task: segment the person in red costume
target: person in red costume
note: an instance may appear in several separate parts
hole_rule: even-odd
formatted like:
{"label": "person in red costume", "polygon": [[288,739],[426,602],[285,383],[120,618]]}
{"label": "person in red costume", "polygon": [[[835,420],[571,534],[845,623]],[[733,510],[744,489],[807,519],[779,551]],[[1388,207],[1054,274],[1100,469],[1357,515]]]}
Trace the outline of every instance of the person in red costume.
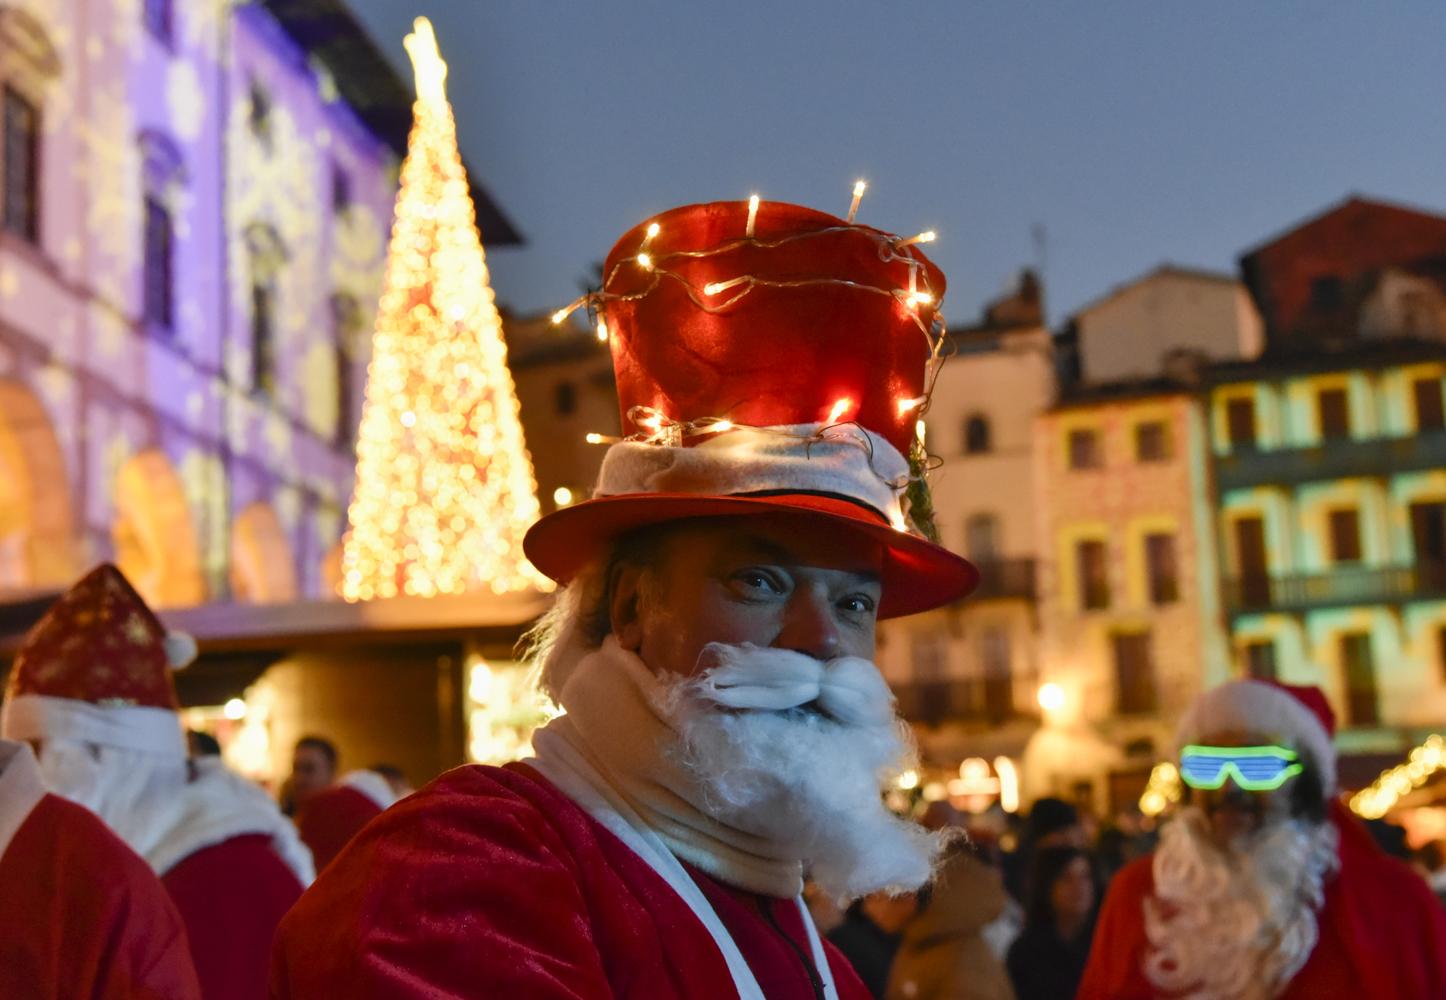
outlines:
{"label": "person in red costume", "polygon": [[298,831],[302,840],[310,850],[316,870],[322,871],[368,822],[374,819],[397,800],[397,794],[385,776],[373,770],[357,770],[349,773],[335,784],[313,792],[301,799],[296,818]]}
{"label": "person in red costume", "polygon": [[1082,1000],[1132,1000],[1150,998],[1333,1000],[1446,997],[1446,915],[1417,874],[1379,850],[1365,829],[1336,799],[1333,713],[1320,689],[1241,679],[1204,693],[1183,716],[1178,735],[1187,796],[1178,814],[1163,827],[1159,850],[1124,867],[1113,880],[1099,919],[1090,958],[1078,996]]}
{"label": "person in red costume", "polygon": [[202,989],[208,1000],[251,1000],[266,996],[268,956],[277,923],[312,877],[311,858],[293,828],[262,789],[228,770],[218,757],[189,760],[171,671],[195,657],[194,640],[167,631],[116,567],[106,564],[93,570],[57,601],[31,630],[14,659],[0,721],[0,736],[37,743],[41,776],[52,791],[94,811],[160,878],[181,916]]}
{"label": "person in red costume", "polygon": [[921,536],[924,461],[914,432],[944,331],[936,313],[945,280],[911,241],[790,204],[750,205],[733,201],[675,208],[625,235],[606,261],[603,286],[590,300],[609,328],[626,438],[608,449],[593,498],[549,515],[531,528],[524,545],[531,562],[565,587],[535,636],[543,686],[565,712],[534,735],[534,758],[502,767],[459,767],[388,809],[343,851],[281,924],[272,982],[277,998],[497,996],[539,998],[621,997],[866,998],[868,992],[840,954],[822,942],[800,897],[805,873],[839,899],[923,885],[940,845],[935,836],[888,813],[879,793],[912,752],[888,688],[873,663],[875,622],[959,600],[978,579],[974,567]]}
{"label": "person in red costume", "polygon": [[0,739],[0,996],[56,1000],[75,997],[104,997],[119,1000],[199,1000],[200,993],[181,918],[152,871],[89,811],[46,791],[29,745]]}

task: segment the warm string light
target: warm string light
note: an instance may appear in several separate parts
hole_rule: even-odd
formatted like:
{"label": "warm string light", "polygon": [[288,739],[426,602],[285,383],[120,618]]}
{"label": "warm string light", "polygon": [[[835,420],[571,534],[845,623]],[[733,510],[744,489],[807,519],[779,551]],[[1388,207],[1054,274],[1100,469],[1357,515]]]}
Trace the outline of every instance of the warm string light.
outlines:
{"label": "warm string light", "polygon": [[1406,762],[1382,772],[1372,784],[1353,795],[1349,804],[1353,812],[1366,819],[1378,819],[1385,816],[1402,798],[1423,785],[1439,771],[1446,767],[1446,742],[1440,734],[1433,734],[1410,752]]}
{"label": "warm string light", "polygon": [[596,336],[599,342],[606,343],[609,339],[609,331],[604,317],[599,315],[596,327]]}
{"label": "warm string light", "polygon": [[[540,512],[501,329],[456,138],[455,121],[444,93],[445,70],[431,28],[421,18],[406,47],[416,67],[418,94],[407,154],[403,162],[357,448],[356,484],[343,551],[342,593],[349,601],[489,589],[499,593],[552,585],[525,560],[521,538]],[[567,308],[552,317],[559,323],[572,311]]]}
{"label": "warm string light", "polygon": [[863,195],[867,186],[865,181],[861,179],[855,183],[852,193],[852,200],[845,220],[850,223],[854,222]]}
{"label": "warm string light", "polygon": [[759,195],[755,194],[750,196],[748,203],[748,211],[745,229],[745,236],[750,238],[754,236],[756,217],[760,201]]}
{"label": "warm string light", "polygon": [[936,231],[930,230],[926,230],[896,244],[901,249],[917,244],[934,242],[937,237]]}
{"label": "warm string light", "polygon": [[910,412],[917,409],[927,401],[927,397],[921,396],[919,397],[900,399],[897,404],[898,412],[900,416],[904,416]]}
{"label": "warm string light", "polygon": [[645,253],[653,240],[659,235],[661,227],[659,223],[653,222],[647,228],[644,239],[638,250]]}
{"label": "warm string light", "polygon": [[852,398],[844,397],[835,401],[830,410],[826,422],[828,424],[833,424],[838,423],[849,410],[853,404]]}

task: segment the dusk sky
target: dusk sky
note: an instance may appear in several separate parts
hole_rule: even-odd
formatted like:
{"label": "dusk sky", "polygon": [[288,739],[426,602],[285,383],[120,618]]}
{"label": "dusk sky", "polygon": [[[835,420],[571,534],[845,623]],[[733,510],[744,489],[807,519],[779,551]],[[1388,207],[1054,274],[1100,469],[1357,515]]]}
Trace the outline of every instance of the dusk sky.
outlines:
{"label": "dusk sky", "polygon": [[523,312],[549,310],[575,297],[579,282],[625,230],[650,215],[681,203],[762,195],[844,214],[855,178],[870,181],[859,220],[902,234],[934,227],[940,238],[928,251],[949,276],[945,315],[962,326],[1024,266],[1041,262],[1034,229],[1045,232],[1043,268],[1051,322],[1163,261],[1234,272],[1237,254],[1353,192],[1446,211],[1446,4],[1089,1],[1084,3],[967,2],[888,4],[881,0],[563,3],[524,0],[347,0],[410,80],[401,42],[413,16],[427,14],[437,27],[465,154],[483,183],[529,240],[523,249],[488,251],[498,298]]}

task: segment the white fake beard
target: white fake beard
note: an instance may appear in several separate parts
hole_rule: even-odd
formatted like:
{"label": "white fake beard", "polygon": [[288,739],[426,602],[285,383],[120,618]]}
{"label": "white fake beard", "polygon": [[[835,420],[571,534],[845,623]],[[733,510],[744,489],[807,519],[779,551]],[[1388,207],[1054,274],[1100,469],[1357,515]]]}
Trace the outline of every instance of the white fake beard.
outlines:
{"label": "white fake beard", "polygon": [[[791,847],[805,862],[808,876],[830,897],[848,900],[880,890],[899,892],[915,890],[929,880],[943,838],[888,812],[881,795],[889,782],[916,759],[908,727],[893,714],[893,697],[872,663],[852,658],[818,665],[826,673],[847,669],[852,677],[846,690],[849,706],[834,704],[832,716],[802,708],[762,709],[721,706],[710,674],[665,681],[658,710],[679,734],[671,755],[692,777],[703,794],[699,808],[719,822]],[[779,649],[713,644],[708,649],[726,657],[732,681],[777,690],[779,676],[799,666],[801,654]],[[817,701],[829,705],[827,692]]]}
{"label": "white fake beard", "polygon": [[188,775],[185,759],[171,759],[143,751],[93,745],[69,740],[47,739],[37,757],[42,777],[49,790],[94,812],[136,853],[147,857],[168,827],[168,822],[177,809]]}
{"label": "white fake beard", "polygon": [[1278,996],[1305,964],[1318,940],[1317,914],[1324,901],[1324,884],[1338,866],[1337,832],[1331,823],[1309,823],[1293,819],[1247,837],[1224,852],[1209,838],[1207,818],[1198,807],[1187,807],[1164,828],[1154,862],[1155,895],[1144,902],[1145,927],[1150,946],[1145,959],[1145,976],[1159,989],[1187,1000],[1261,1000]]}

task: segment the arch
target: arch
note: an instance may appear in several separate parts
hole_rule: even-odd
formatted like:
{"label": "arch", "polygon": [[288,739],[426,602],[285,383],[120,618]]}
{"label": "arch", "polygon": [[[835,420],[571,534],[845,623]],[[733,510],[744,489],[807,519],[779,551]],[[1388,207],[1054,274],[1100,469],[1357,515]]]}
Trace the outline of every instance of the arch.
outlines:
{"label": "arch", "polygon": [[205,602],[207,594],[198,539],[180,478],[165,453],[154,447],[129,458],[117,473],[114,520],[112,530],[117,565],[153,607],[189,606]]}
{"label": "arch", "polygon": [[68,583],[77,573],[77,552],[71,491],[61,448],[47,410],[29,387],[16,379],[0,378],[0,589],[58,586]]}
{"label": "arch", "polygon": [[239,602],[254,603],[280,603],[296,599],[298,595],[297,577],[291,547],[279,518],[271,505],[264,502],[256,502],[249,505],[238,514],[233,524],[232,535],[230,581],[233,599]]}
{"label": "arch", "polygon": [[987,417],[980,413],[973,413],[966,420],[964,430],[964,453],[969,454],[978,454],[987,453],[992,450],[992,431],[990,423]]}

